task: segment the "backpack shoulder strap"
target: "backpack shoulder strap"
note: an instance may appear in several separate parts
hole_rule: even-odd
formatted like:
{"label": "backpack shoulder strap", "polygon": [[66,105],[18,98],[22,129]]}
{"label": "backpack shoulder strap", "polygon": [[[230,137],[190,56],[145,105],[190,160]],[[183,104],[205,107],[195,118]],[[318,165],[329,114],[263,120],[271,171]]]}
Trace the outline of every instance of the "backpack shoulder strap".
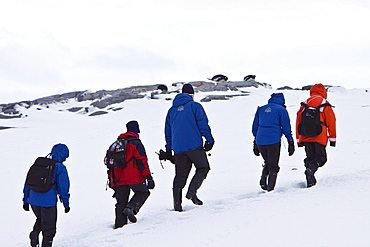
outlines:
{"label": "backpack shoulder strap", "polygon": [[133,136],[129,136],[125,138],[121,138],[128,141],[136,140],[140,140],[139,139]]}
{"label": "backpack shoulder strap", "polygon": [[62,163],[64,162],[60,162],[56,160],[54,160],[52,153],[50,153],[44,157],[41,158],[47,159],[51,161],[55,164],[56,163]]}
{"label": "backpack shoulder strap", "polygon": [[[333,106],[329,103],[324,103],[320,105],[316,107],[314,107],[318,110],[321,108],[326,107],[324,106],[335,107]],[[323,109],[320,110],[323,111]]]}
{"label": "backpack shoulder strap", "polygon": [[34,164],[39,165],[46,165],[44,166],[51,165],[49,164],[55,165],[55,163],[59,162],[57,161],[47,157],[39,157],[35,160]]}
{"label": "backpack shoulder strap", "polygon": [[[334,108],[336,106],[334,106],[329,103],[325,103],[321,104],[315,107],[311,107],[314,108],[318,109],[322,107],[329,106]],[[311,108],[304,102],[299,103],[306,108]]]}
{"label": "backpack shoulder strap", "polygon": [[335,106],[333,106],[329,103],[324,103],[322,104],[316,107],[319,107],[317,108],[328,106],[333,107]]}
{"label": "backpack shoulder strap", "polygon": [[119,139],[124,141],[124,144],[126,147],[127,143],[128,143],[132,141],[139,141],[141,140],[137,138],[132,136],[129,136],[125,138],[121,138]]}
{"label": "backpack shoulder strap", "polygon": [[[129,141],[139,140],[139,141],[141,140],[137,138],[132,136],[130,136],[123,138],[119,138],[119,140],[121,140],[124,142],[125,150],[126,148],[127,143],[131,142]],[[131,157],[126,161],[127,163],[134,159],[134,156]]]}

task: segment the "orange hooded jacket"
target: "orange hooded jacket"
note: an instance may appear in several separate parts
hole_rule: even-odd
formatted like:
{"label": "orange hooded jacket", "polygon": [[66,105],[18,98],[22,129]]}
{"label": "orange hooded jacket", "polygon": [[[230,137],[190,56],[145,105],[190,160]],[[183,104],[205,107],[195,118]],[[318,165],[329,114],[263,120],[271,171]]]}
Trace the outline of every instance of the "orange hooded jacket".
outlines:
{"label": "orange hooded jacket", "polygon": [[[329,142],[336,142],[336,118],[332,108],[328,106],[320,108],[320,120],[326,124],[322,128],[322,132],[318,136],[312,137],[308,137],[302,136],[298,134],[298,126],[301,122],[302,116],[302,112],[305,108],[302,105],[297,113],[296,126],[296,137],[298,143],[311,142],[316,142],[326,146],[329,138]],[[321,104],[326,103],[330,103],[326,100],[327,94],[325,87],[321,84],[315,84],[310,90],[310,95],[311,97],[307,99],[305,103],[310,107],[315,107]]]}

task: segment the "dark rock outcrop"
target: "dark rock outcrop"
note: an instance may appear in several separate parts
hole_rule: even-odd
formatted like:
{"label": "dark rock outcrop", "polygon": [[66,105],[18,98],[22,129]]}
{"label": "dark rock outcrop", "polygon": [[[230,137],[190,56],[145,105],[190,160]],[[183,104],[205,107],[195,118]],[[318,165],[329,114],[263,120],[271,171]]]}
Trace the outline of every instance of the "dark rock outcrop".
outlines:
{"label": "dark rock outcrop", "polygon": [[0,130],[10,129],[11,128],[15,128],[13,127],[0,126]]}
{"label": "dark rock outcrop", "polygon": [[[158,95],[163,94],[179,93],[181,89],[179,89],[184,82],[179,82],[171,85],[175,87],[171,92],[166,85],[159,84],[144,86],[135,86],[114,90],[102,90],[94,92],[86,91],[77,91],[53,95],[36,99],[32,101],[24,101],[0,105],[0,119],[10,119],[28,116],[21,113],[22,109],[28,109],[35,106],[37,110],[43,110],[53,104],[64,104],[69,103],[73,100],[80,102],[91,101],[90,106],[78,106],[65,109],[59,109],[59,111],[67,111],[75,113],[80,113],[84,114],[92,112],[89,116],[94,116],[108,113],[105,111],[95,111],[95,109],[107,109],[107,111],[115,111],[120,110],[123,108],[106,107],[132,99],[140,99],[146,97],[149,91],[151,99],[159,99]],[[213,78],[223,78],[216,81],[193,81],[188,83],[192,84],[197,92],[226,91],[238,91],[240,87],[271,87],[269,84],[257,82],[252,78],[242,81],[227,81],[227,77],[222,75],[218,75]],[[226,96],[209,96],[209,100],[222,99],[227,99],[234,96],[224,95]],[[171,96],[164,99],[167,100],[171,100]]]}
{"label": "dark rock outcrop", "polygon": [[[233,81],[221,82],[217,83],[204,81],[193,81],[189,82],[194,88],[195,86],[195,91],[200,92],[224,91],[228,91],[229,90],[234,91],[238,91],[238,88],[245,87],[257,87],[255,88],[262,87],[271,88],[271,84],[261,83],[256,81],[252,79],[247,80],[249,81]],[[178,86],[180,84],[185,84],[183,83],[175,83],[174,86]]]}
{"label": "dark rock outcrop", "polygon": [[293,88],[289,86],[286,86],[282,87],[276,89],[278,90],[293,90]]}
{"label": "dark rock outcrop", "polygon": [[94,112],[88,115],[89,116],[96,116],[108,114],[108,112],[106,111],[98,111]]}
{"label": "dark rock outcrop", "polygon": [[33,105],[48,105],[54,103],[64,103],[68,101],[70,99],[76,98],[76,97],[83,92],[79,91],[75,91],[77,92],[72,92],[61,94],[49,96],[37,99],[30,102],[30,106]]}
{"label": "dark rock outcrop", "polygon": [[82,109],[84,108],[82,107],[73,107],[66,110],[69,110],[67,111],[73,112],[77,112],[81,110]]}
{"label": "dark rock outcrop", "polygon": [[209,102],[213,100],[228,100],[234,97],[242,96],[246,96],[250,95],[247,93],[243,93],[245,94],[228,95],[209,95],[199,101],[204,102]]}
{"label": "dark rock outcrop", "polygon": [[91,106],[97,107],[97,108],[101,109],[105,108],[111,104],[120,103],[128,99],[137,99],[145,97],[145,95],[143,95],[135,93],[126,92],[122,92],[118,95],[114,96],[109,96],[103,99],[95,101],[96,102],[91,103]]}
{"label": "dark rock outcrop", "polygon": [[6,119],[21,118],[22,116],[22,114],[16,115],[6,115],[0,114],[0,119]]}

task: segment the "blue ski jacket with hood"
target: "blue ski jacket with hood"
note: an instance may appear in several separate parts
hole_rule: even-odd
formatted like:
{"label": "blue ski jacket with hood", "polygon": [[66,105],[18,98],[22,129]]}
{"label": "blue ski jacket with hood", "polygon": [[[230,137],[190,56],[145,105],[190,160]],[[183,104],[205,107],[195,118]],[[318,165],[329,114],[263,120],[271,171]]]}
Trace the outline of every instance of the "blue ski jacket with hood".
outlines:
{"label": "blue ski jacket with hood", "polygon": [[281,142],[281,137],[283,133],[289,142],[293,142],[290,120],[287,110],[285,108],[285,99],[283,93],[274,93],[268,101],[268,104],[258,108],[253,122],[252,128],[252,132],[255,139],[257,145],[268,145],[275,144]]}
{"label": "blue ski jacket with hood", "polygon": [[168,111],[165,124],[165,129],[166,151],[173,150],[175,154],[196,149],[203,146],[203,142],[202,135],[210,143],[214,143],[214,140],[208,122],[207,116],[201,104],[194,101],[190,94],[180,93],[174,98],[172,107]]}
{"label": "blue ski jacket with hood", "polygon": [[23,191],[24,196],[23,200],[25,204],[26,203],[37,206],[46,207],[51,207],[57,205],[57,196],[58,194],[65,208],[69,208],[69,200],[70,196],[69,192],[70,184],[69,178],[66,167],[63,163],[69,156],[69,151],[68,147],[64,144],[56,144],[52,149],[51,154],[53,159],[57,161],[55,164],[53,183],[55,183],[49,191],[44,193],[34,192],[25,184]]}

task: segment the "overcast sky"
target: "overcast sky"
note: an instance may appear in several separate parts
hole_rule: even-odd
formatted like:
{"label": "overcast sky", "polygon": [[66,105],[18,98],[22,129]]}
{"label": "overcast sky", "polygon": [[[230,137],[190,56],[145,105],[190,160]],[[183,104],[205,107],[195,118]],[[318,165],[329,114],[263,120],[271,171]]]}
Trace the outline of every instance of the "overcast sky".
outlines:
{"label": "overcast sky", "polygon": [[269,83],[275,88],[287,85],[294,87],[317,83],[343,86],[347,88],[361,88],[370,87],[370,1],[364,0],[257,0],[134,0],[66,0],[62,1],[48,0],[0,0],[0,103],[7,103],[73,91],[111,89],[121,88],[133,85],[147,85],[162,83],[169,85],[175,82],[186,82],[206,79],[218,74],[224,74],[231,80],[242,80],[247,75],[255,73],[257,81]]}

